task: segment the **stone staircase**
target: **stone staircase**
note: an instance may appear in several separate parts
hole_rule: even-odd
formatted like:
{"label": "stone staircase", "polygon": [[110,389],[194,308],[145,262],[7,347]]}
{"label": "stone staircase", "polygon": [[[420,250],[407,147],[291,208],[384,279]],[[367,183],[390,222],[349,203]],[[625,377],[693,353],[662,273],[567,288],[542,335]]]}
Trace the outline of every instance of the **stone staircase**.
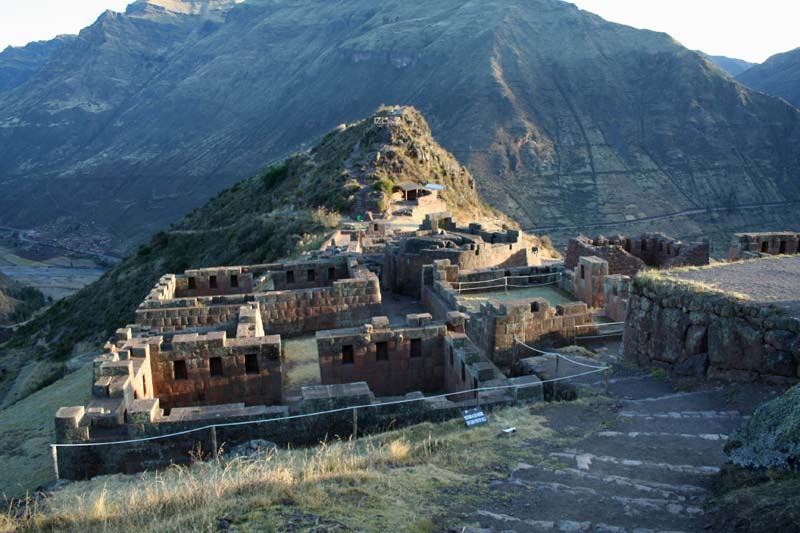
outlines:
{"label": "stone staircase", "polygon": [[[609,385],[609,396],[617,400],[617,410],[609,420],[563,449],[548,450],[545,461],[519,462],[509,473],[508,478],[491,481],[486,505],[475,510],[471,519],[481,527],[462,528],[458,531],[500,531],[535,532],[539,531],[641,533],[655,532],[698,531],[706,529],[705,510],[715,476],[727,459],[723,451],[727,435],[740,425],[748,412],[764,399],[765,390],[754,394],[745,402],[732,402],[731,388],[704,387],[694,391],[678,391],[672,384],[649,375],[618,368]],[[603,385],[596,376],[587,376],[583,383],[600,391]],[[562,375],[575,374],[574,369],[563,368]]]}

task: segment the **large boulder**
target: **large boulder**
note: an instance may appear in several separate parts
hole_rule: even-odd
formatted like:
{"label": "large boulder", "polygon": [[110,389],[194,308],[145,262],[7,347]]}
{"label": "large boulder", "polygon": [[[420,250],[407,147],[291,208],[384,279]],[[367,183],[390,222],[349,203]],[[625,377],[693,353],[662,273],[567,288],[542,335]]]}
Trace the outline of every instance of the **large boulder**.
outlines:
{"label": "large boulder", "polygon": [[800,471],[800,385],[797,385],[781,396],[762,405],[746,423],[730,437],[725,448],[733,463],[739,466],[757,468],[773,468]]}

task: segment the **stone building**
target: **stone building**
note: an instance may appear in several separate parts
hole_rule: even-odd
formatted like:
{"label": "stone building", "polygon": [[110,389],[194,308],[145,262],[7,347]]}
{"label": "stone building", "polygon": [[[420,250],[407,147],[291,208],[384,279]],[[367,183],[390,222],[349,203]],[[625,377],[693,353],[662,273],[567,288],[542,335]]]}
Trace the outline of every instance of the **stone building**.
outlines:
{"label": "stone building", "polygon": [[663,269],[684,266],[701,266],[709,264],[709,242],[686,243],[659,233],[649,233],[636,237],[628,237],[623,235],[607,238],[603,236],[593,239],[583,236],[569,240],[564,266],[570,271],[577,266],[581,257],[595,256],[608,261],[608,274],[620,274],[633,277],[641,270],[647,267],[654,267]]}
{"label": "stone building", "polygon": [[538,254],[539,239],[516,230],[494,232],[485,230],[480,224],[471,224],[465,228],[458,228],[446,214],[427,216],[420,231],[400,240],[386,248],[383,272],[383,286],[394,292],[419,298],[422,285],[421,277],[424,266],[439,260],[446,260],[464,270],[476,270],[499,267],[520,267],[541,265],[541,260]]}
{"label": "stone building", "polygon": [[757,258],[766,255],[789,255],[800,254],[800,233],[794,232],[780,232],[778,233],[739,233],[734,235],[731,242],[729,253],[729,260],[734,261]]}

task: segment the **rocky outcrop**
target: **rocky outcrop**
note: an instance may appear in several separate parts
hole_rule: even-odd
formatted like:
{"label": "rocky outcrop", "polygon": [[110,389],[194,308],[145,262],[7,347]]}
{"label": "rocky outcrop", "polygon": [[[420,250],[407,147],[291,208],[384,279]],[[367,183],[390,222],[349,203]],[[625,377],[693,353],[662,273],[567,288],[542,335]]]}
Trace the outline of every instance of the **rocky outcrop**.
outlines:
{"label": "rocky outcrop", "polygon": [[764,404],[744,423],[743,427],[730,436],[725,448],[733,463],[739,466],[755,468],[776,468],[800,471],[800,385],[794,387],[781,396]]}
{"label": "rocky outcrop", "polygon": [[664,368],[679,376],[737,381],[753,381],[758,379],[794,383],[800,378],[798,364],[800,360],[800,320],[774,307],[757,304],[715,291],[699,289],[695,286],[667,280],[644,279],[640,277],[635,280],[628,306],[624,338],[625,359],[641,366],[656,366]]}
{"label": "rocky outcrop", "polygon": [[703,58],[662,34],[611,24],[562,0],[412,1],[376,6],[374,2],[261,2],[154,0],[135,2],[124,15],[106,12],[27,82],[25,90],[0,93],[0,224],[21,228],[45,226],[59,219],[112,230],[120,249],[141,240],[268,163],[305,148],[335,126],[368,115],[379,103],[413,105],[425,111],[437,139],[469,168],[486,199],[528,228],[578,226],[608,233],[622,222],[626,231],[642,232],[648,218],[671,215],[658,220],[665,231],[678,237],[732,229],[782,229],[800,224],[800,209],[757,210],[751,206],[800,200],[800,112],[778,99],[745,89]]}

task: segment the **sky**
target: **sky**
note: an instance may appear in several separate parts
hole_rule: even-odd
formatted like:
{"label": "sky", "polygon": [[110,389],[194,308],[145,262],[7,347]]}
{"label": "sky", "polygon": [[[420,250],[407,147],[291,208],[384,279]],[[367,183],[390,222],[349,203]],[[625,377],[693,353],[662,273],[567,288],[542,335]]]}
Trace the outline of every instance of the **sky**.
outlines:
{"label": "sky", "polygon": [[[688,48],[701,50],[712,55],[723,55],[760,63],[771,55],[800,47],[800,34],[797,30],[797,22],[800,18],[800,0],[570,0],[581,8],[598,14],[611,21],[668,33]],[[59,34],[76,32],[90,24],[106,9],[121,11],[133,0],[0,0],[0,51],[8,45],[20,46],[32,41],[49,39]]]}

